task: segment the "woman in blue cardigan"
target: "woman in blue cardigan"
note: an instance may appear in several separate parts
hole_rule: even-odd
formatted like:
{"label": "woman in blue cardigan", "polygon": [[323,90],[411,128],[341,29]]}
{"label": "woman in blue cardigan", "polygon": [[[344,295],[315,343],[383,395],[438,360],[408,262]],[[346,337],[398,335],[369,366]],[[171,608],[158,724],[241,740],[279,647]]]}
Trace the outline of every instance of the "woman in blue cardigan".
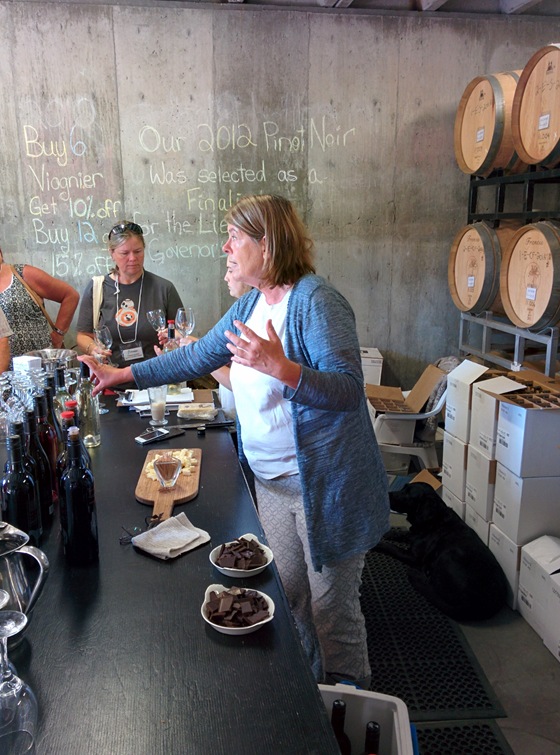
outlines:
{"label": "woman in blue cardigan", "polygon": [[150,360],[117,370],[82,356],[98,380],[97,390],[133,379],[140,388],[195,379],[231,361],[231,381],[237,409],[239,450],[254,472],[259,514],[316,679],[323,682],[326,674],[356,679],[367,686],[370,674],[364,619],[360,609],[359,592],[365,553],[377,544],[389,527],[389,507],[386,476],[367,409],[354,314],[346,299],[315,272],[312,259],[313,244],[292,204],[281,196],[263,195],[244,197],[227,213],[228,239],[223,247],[234,277],[255,289],[240,298],[209,333],[197,342]]}

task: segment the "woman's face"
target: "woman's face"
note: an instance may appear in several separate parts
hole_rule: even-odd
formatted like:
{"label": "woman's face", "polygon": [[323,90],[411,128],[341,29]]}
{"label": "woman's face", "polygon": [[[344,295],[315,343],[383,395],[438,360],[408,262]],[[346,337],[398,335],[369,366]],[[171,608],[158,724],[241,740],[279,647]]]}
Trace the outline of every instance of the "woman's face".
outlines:
{"label": "woman's face", "polygon": [[119,275],[126,279],[134,280],[140,276],[143,270],[144,258],[144,243],[142,238],[138,236],[131,236],[113,250],[111,252],[112,258],[119,271]]}
{"label": "woman's face", "polygon": [[232,262],[230,275],[232,280],[252,286],[258,287],[262,277],[266,252],[265,239],[255,240],[236,226],[227,224],[228,239],[223,246],[223,250]]}

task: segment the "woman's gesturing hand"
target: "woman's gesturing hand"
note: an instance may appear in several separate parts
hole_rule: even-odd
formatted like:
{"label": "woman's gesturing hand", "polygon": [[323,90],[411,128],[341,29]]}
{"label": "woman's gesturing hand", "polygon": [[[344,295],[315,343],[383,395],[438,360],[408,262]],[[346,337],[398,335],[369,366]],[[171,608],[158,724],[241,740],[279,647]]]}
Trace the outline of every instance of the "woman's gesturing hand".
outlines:
{"label": "woman's gesturing hand", "polygon": [[93,395],[97,395],[106,388],[110,388],[116,385],[133,381],[132,371],[130,367],[118,368],[99,363],[96,359],[91,356],[82,355],[77,358],[88,365],[94,386]]}
{"label": "woman's gesturing hand", "polygon": [[286,357],[281,341],[273,326],[272,322],[269,318],[266,324],[267,339],[260,337],[246,325],[238,320],[234,321],[235,326],[240,330],[242,338],[228,330],[225,335],[231,343],[226,346],[232,354],[232,361],[252,368],[258,371],[276,378],[285,384],[293,388],[297,387],[301,373],[301,366]]}

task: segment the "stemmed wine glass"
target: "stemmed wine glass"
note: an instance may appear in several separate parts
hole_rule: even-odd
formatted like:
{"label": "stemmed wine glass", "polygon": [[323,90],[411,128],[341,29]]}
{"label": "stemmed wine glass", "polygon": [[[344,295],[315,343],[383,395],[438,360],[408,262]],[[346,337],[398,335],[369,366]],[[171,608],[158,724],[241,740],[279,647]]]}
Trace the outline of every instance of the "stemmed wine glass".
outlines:
{"label": "stemmed wine glass", "polygon": [[0,614],[0,751],[20,755],[33,751],[38,713],[37,701],[30,687],[22,680],[16,674],[8,661],[7,644],[7,639],[21,631],[27,625],[27,616],[23,613],[18,611],[2,610]]}
{"label": "stemmed wine glass", "polygon": [[[94,339],[97,346],[106,350],[110,350],[113,344],[112,334],[107,326],[101,326],[96,328],[94,332]],[[97,357],[99,361],[104,361],[104,357]],[[110,363],[110,360],[107,362]]]}
{"label": "stemmed wine glass", "polygon": [[193,332],[195,325],[195,316],[192,308],[188,307],[182,307],[177,310],[175,318],[175,329],[181,338],[186,338]]}
{"label": "stemmed wine glass", "polygon": [[163,309],[159,309],[147,311],[147,318],[149,322],[157,333],[166,329],[166,315]]}
{"label": "stemmed wine glass", "polygon": [[[111,332],[107,326],[100,326],[94,330],[94,340],[97,346],[104,349],[111,349],[113,342]],[[102,401],[98,403],[99,409],[99,414],[104,414],[109,412]],[[113,364],[109,358],[105,363],[105,358],[100,355],[96,355],[97,360],[102,363]]]}

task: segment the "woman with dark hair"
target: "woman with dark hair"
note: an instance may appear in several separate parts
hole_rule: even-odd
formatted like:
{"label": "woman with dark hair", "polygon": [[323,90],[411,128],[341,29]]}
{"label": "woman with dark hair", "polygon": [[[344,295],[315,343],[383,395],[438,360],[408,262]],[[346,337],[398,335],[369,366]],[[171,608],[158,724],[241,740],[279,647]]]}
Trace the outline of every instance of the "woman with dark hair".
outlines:
{"label": "woman with dark hair", "polygon": [[352,309],[342,295],[314,272],[311,239],[291,203],[282,197],[267,195],[243,197],[226,215],[228,238],[223,247],[235,279],[255,288],[238,300],[210,332],[197,342],[150,361],[120,371],[86,360],[98,380],[97,391],[126,379],[134,379],[140,387],[180,381],[213,371],[231,358],[231,383],[237,408],[239,451],[254,472],[259,514],[316,679],[323,682],[326,674],[351,678],[367,686],[370,674],[364,617],[361,613],[359,591],[365,554],[389,528],[389,507],[386,475],[376,443],[364,393],[359,346]]}
{"label": "woman with dark hair", "polygon": [[[144,269],[144,257],[145,243],[141,226],[131,221],[121,221],[111,229],[108,238],[108,247],[115,266],[110,274],[92,279],[85,289],[80,305],[77,327],[77,344],[82,352],[100,359],[109,357],[114,364],[122,366],[143,360],[154,356],[154,348],[161,339],[147,318],[147,312],[157,309],[163,309],[167,319],[174,319],[177,309],[183,305],[173,283]],[[112,349],[107,349],[97,343],[94,337],[95,328],[103,325],[108,327],[112,337]]]}

